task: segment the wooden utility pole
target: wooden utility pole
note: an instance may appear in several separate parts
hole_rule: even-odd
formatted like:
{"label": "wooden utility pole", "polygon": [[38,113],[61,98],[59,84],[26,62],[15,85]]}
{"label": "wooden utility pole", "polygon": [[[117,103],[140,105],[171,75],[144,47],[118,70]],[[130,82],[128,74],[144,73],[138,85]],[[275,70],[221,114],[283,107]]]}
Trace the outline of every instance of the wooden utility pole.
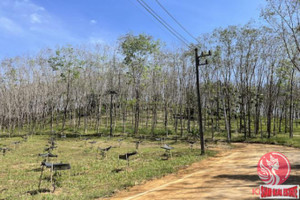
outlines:
{"label": "wooden utility pole", "polygon": [[198,112],[198,121],[200,138],[201,148],[201,155],[205,154],[204,134],[203,130],[202,113],[201,101],[199,81],[199,68],[197,68],[201,65],[207,65],[208,63],[207,59],[205,62],[206,63],[200,64],[200,58],[201,58],[212,55],[211,54],[210,50],[208,54],[204,54],[203,51],[199,57],[198,54],[198,50],[199,49],[195,48],[195,58],[196,76],[196,84],[197,94]]}
{"label": "wooden utility pole", "polygon": [[113,95],[116,95],[117,93],[116,91],[112,90],[108,90],[107,93],[108,94],[110,95],[110,137],[114,136],[113,135],[113,127],[112,122],[113,124],[113,118],[112,114],[113,110],[113,101],[112,103],[113,99]]}

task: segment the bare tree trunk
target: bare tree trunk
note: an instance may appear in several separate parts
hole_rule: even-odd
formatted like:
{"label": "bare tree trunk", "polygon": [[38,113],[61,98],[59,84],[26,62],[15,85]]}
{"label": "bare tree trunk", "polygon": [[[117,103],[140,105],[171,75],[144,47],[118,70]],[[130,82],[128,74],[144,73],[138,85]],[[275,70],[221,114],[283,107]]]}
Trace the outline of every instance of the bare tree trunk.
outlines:
{"label": "bare tree trunk", "polygon": [[290,109],[289,115],[290,113],[289,120],[290,124],[289,131],[289,137],[292,138],[293,138],[293,85],[294,73],[295,69],[293,67],[292,72],[290,83],[290,107],[289,111]]}
{"label": "bare tree trunk", "polygon": [[63,122],[62,127],[62,133],[64,132],[65,126],[67,115],[67,110],[69,103],[70,99],[69,94],[70,96],[69,92],[70,94],[70,83],[68,79],[67,88],[67,95],[66,104],[64,108]]}
{"label": "bare tree trunk", "polygon": [[[227,132],[227,141],[230,142],[231,140],[230,133],[230,129],[227,115],[227,111],[226,107],[225,98],[223,98],[223,107],[224,115],[225,124]],[[224,97],[226,95],[222,96]]]}
{"label": "bare tree trunk", "polygon": [[[126,126],[127,112],[127,106],[125,102],[124,104],[123,107],[124,105],[123,112],[123,119],[122,117],[123,121],[123,133],[125,133]],[[126,101],[127,103],[127,100]]]}
{"label": "bare tree trunk", "polygon": [[139,87],[138,89],[139,85],[139,80],[138,82],[135,89],[136,97],[135,113],[135,117],[134,130],[134,135],[137,135],[138,133],[139,126],[140,114],[140,100]]}
{"label": "bare tree trunk", "polygon": [[110,137],[114,136],[113,135],[113,112],[112,114],[113,110],[113,101],[112,103],[113,99],[113,95],[111,93],[110,98]]}

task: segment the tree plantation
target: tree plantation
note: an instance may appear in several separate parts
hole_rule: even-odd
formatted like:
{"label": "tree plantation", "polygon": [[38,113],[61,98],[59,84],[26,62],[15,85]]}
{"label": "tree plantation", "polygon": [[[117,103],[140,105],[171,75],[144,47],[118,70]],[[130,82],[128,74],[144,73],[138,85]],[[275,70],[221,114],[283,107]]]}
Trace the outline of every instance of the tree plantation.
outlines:
{"label": "tree plantation", "polygon": [[[136,36],[129,34],[120,38],[119,46],[115,48],[102,45],[74,47],[70,46],[42,50],[36,57],[19,57],[4,59],[1,63],[1,132],[8,135],[26,133],[32,134],[45,132],[50,133],[70,133],[74,134],[91,133],[99,133],[109,131],[111,114],[113,131],[135,135],[145,134],[153,136],[157,134],[166,136],[173,134],[184,136],[191,134],[197,135],[198,126],[195,122],[197,115],[194,60],[192,51],[186,51],[179,49],[172,51],[164,50],[161,43],[148,36],[143,34]],[[299,54],[295,54],[291,60],[288,55],[283,41],[278,34],[267,27],[255,28],[251,23],[241,27],[232,26],[225,29],[217,29],[199,45],[203,50],[211,49],[213,55],[208,58],[208,65],[200,67],[200,87],[205,131],[213,138],[215,133],[226,132],[229,142],[233,133],[241,134],[245,139],[252,136],[271,137],[279,133],[287,133],[293,138],[293,127],[299,125],[299,90]],[[107,91],[115,91],[115,95],[110,95]],[[297,50],[295,45],[293,51]]]}
{"label": "tree plantation", "polygon": [[[114,45],[108,45],[104,42],[62,45],[51,48],[40,49],[36,54],[2,58],[0,62],[0,135],[0,199],[93,199],[110,197],[121,190],[121,199],[135,199],[154,191],[152,183],[142,188],[136,188],[140,193],[130,197],[133,192],[123,196],[122,190],[174,172],[179,173],[166,177],[155,190],[167,193],[161,187],[169,187],[186,179],[195,178],[170,191],[175,192],[181,188],[189,186],[203,196],[207,193],[197,191],[208,190],[219,183],[227,184],[231,181],[249,181],[231,185],[238,190],[247,189],[250,195],[250,185],[262,183],[256,174],[257,157],[261,157],[266,150],[282,149],[291,155],[293,173],[287,185],[296,185],[299,178],[298,150],[292,147],[300,147],[300,0],[266,0],[259,22],[251,21],[243,25],[233,25],[216,28],[210,33],[199,35],[195,40],[199,42],[171,47],[164,40],[145,33],[134,33],[120,34]],[[219,200],[223,198],[229,187],[221,185]],[[143,0],[137,0],[148,12],[153,11]],[[220,160],[216,157],[195,163],[218,153]],[[89,25],[95,25],[97,21],[91,20]],[[3,20],[0,14],[0,29]],[[236,174],[229,174],[236,170]]]}

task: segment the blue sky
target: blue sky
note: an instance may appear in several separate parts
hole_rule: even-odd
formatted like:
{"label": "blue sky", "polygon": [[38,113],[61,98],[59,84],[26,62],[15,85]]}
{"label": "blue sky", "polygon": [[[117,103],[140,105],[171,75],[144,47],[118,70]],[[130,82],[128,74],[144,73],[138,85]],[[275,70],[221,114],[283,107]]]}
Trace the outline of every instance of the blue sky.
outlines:
{"label": "blue sky", "polygon": [[[181,44],[139,5],[136,0],[0,0],[0,58],[22,55],[34,54],[43,48],[53,48],[58,45],[63,45],[70,44],[74,45],[92,43],[104,43],[111,44],[115,43],[118,37],[127,33],[131,32],[135,34],[142,33],[153,35],[156,39],[160,39],[170,46]],[[251,19],[258,20],[261,7],[264,5],[264,0],[160,0],[161,3],[172,13],[174,17],[186,27],[194,36],[198,36],[204,33],[208,33],[219,27],[225,27],[229,25],[242,25],[246,23]],[[192,43],[193,39],[183,32],[164,12],[154,0],[145,0],[148,4],[173,26],[179,31]]]}

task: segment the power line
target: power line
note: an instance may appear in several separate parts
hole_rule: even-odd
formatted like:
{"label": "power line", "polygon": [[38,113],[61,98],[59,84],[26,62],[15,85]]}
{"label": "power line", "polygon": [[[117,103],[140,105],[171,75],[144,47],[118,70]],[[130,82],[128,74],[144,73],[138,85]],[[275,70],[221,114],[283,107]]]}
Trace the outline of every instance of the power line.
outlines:
{"label": "power line", "polygon": [[137,0],[137,1],[141,6],[145,8],[148,13],[149,13],[161,24],[173,35],[182,42],[188,47],[189,47],[188,42],[186,39],[173,28],[163,19],[146,3],[142,0]]}
{"label": "power line", "polygon": [[146,10],[147,11],[160,23],[178,39],[183,42],[187,47],[188,45],[188,41],[179,33],[171,26],[161,17],[143,0],[136,0],[140,3],[139,4],[143,6]]}
{"label": "power line", "polygon": [[144,0],[139,0],[142,1],[156,16],[163,22],[174,32],[179,36],[187,43],[189,43],[189,41],[182,35],[178,32],[169,24],[161,17],[160,16],[160,15],[155,12]]}
{"label": "power line", "polygon": [[199,43],[200,43],[197,38],[192,35],[180,22],[179,23],[177,19],[176,21],[176,19],[162,4],[158,1],[160,0],[156,0],[157,4],[173,19],[186,33]]}
{"label": "power line", "polygon": [[147,15],[147,18],[148,16],[150,20],[151,18],[151,22],[152,21],[159,26],[157,27],[161,29],[160,30],[164,31],[165,32],[171,36],[175,39],[177,39],[174,35],[169,32],[165,27],[161,26],[161,25],[154,17],[150,17],[148,15],[150,14],[146,11],[148,10],[146,10],[142,7],[141,6],[136,0],[129,0],[132,4],[133,5],[138,9],[140,9],[143,13],[143,14]]}

